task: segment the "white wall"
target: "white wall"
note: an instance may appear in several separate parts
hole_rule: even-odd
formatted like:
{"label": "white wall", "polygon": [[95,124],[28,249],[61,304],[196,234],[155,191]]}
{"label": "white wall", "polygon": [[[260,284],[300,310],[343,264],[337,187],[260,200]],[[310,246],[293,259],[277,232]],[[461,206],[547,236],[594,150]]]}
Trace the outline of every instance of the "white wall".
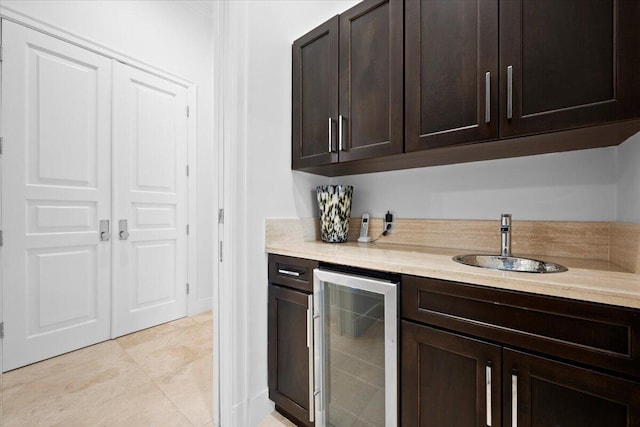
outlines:
{"label": "white wall", "polygon": [[389,209],[399,218],[464,219],[498,219],[501,213],[512,213],[515,220],[614,221],[616,213],[616,148],[609,147],[596,149],[443,166],[333,178],[331,183],[354,185],[352,216],[357,217],[366,212],[375,217],[381,217]]}
{"label": "white wall", "polygon": [[640,223],[640,133],[630,138],[618,147],[617,154],[617,215],[616,220],[622,222]]}
{"label": "white wall", "polygon": [[316,26],[353,5],[357,1],[345,1],[309,0],[305,1],[247,1],[247,49],[248,57],[246,86],[247,90],[246,125],[247,132],[246,166],[246,229],[247,235],[245,253],[246,263],[247,309],[247,353],[246,370],[250,417],[248,425],[255,425],[271,408],[267,395],[267,256],[264,251],[264,220],[270,217],[308,217],[316,215],[311,190],[318,184],[327,182],[326,178],[290,171],[291,114],[291,45],[294,40]]}
{"label": "white wall", "polygon": [[198,254],[197,277],[191,280],[197,293],[200,309],[210,308],[212,294],[214,257],[213,226],[217,159],[214,158],[213,134],[213,18],[211,13],[194,2],[174,1],[104,1],[100,0],[84,1],[26,1],[2,0],[2,7],[11,12],[15,12],[62,30],[192,82],[197,85],[197,178],[198,182],[197,199],[197,235],[191,234],[197,241]]}

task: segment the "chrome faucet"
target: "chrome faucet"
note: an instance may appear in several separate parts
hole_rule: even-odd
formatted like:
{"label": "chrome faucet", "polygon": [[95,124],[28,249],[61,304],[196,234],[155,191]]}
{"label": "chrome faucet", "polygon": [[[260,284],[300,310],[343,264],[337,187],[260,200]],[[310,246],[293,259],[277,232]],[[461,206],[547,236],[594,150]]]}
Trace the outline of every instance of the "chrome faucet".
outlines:
{"label": "chrome faucet", "polygon": [[501,224],[500,228],[501,236],[501,256],[511,256],[511,214],[501,214]]}

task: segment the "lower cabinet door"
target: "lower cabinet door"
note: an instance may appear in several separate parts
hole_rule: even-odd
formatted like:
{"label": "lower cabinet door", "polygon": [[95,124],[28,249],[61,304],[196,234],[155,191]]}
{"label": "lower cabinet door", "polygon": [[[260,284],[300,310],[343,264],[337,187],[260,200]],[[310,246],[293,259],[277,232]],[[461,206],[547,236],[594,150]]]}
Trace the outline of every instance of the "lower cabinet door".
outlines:
{"label": "lower cabinet door", "polygon": [[401,361],[401,423],[402,427],[419,426],[437,426],[458,427],[481,426],[501,426],[501,347],[496,345],[404,321],[402,321],[401,328],[402,338]]}
{"label": "lower cabinet door", "polygon": [[574,427],[640,427],[640,384],[578,367],[550,360],[514,350],[504,349],[503,356],[503,383],[504,397],[503,418],[505,427],[524,427],[551,426]]}
{"label": "lower cabinet door", "polygon": [[308,294],[283,287],[270,284],[269,289],[268,314],[268,369],[269,397],[276,405],[279,410],[289,417],[293,417],[298,425],[313,426],[309,416],[309,349],[307,345],[307,324]]}

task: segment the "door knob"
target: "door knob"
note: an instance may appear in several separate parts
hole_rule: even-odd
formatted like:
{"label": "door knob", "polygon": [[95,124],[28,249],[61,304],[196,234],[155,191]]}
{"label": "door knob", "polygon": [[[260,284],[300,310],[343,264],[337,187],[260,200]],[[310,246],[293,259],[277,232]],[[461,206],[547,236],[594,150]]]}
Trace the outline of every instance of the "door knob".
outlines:
{"label": "door knob", "polygon": [[99,225],[99,235],[100,241],[109,241],[111,237],[111,233],[109,231],[109,220],[100,220]]}
{"label": "door knob", "polygon": [[127,240],[130,234],[127,229],[127,220],[119,220],[119,239],[122,240]]}

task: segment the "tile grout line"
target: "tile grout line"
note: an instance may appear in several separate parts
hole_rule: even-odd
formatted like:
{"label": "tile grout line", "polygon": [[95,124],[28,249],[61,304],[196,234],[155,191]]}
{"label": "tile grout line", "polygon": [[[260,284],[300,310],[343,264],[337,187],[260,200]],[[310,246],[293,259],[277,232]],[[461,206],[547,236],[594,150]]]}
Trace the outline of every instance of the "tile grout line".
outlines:
{"label": "tile grout line", "polygon": [[[193,423],[189,418],[177,405],[173,400],[162,388],[158,383],[156,378],[151,376],[126,349],[121,346],[121,347],[134,362],[139,369],[148,377],[155,388],[161,392],[163,396],[167,399],[180,415],[193,427],[203,427]],[[204,322],[197,322],[190,317],[186,317],[194,322],[193,324],[170,332],[169,335],[174,334],[198,327],[202,327]],[[147,342],[153,341],[163,336],[163,335],[144,341]],[[171,373],[163,375],[164,376],[177,372],[173,370]],[[187,365],[183,365],[177,369],[183,368]],[[207,425],[206,421],[203,425]],[[134,345],[130,348],[136,347]]]}
{"label": "tile grout line", "polygon": [[[156,388],[159,390],[172,405],[186,420],[190,424],[195,427],[199,427],[201,426],[196,426],[191,420],[177,405],[174,401],[165,391],[158,383],[156,378],[151,378],[151,380]],[[170,373],[172,374],[176,372],[175,371]]]}

